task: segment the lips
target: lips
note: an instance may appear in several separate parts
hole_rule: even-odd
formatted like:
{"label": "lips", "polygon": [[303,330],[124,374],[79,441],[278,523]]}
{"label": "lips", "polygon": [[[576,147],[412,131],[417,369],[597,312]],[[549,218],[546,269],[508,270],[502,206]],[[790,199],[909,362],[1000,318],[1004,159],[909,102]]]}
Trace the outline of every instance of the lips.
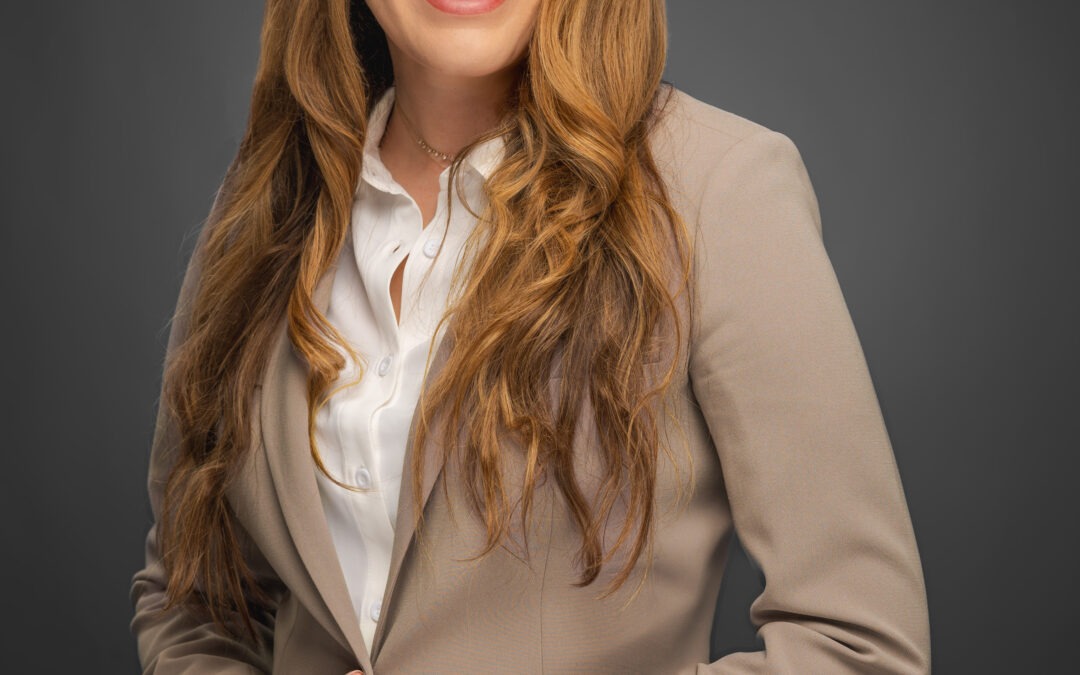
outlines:
{"label": "lips", "polygon": [[505,0],[426,0],[430,5],[445,13],[457,15],[473,15],[486,13],[492,11],[502,4]]}

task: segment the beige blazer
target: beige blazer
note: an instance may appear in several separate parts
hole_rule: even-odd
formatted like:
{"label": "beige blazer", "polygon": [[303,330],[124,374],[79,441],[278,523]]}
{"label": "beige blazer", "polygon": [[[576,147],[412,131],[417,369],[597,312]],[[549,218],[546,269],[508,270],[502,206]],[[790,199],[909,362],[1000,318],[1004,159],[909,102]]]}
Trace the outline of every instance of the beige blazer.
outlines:
{"label": "beige blazer", "polygon": [[[482,541],[483,527],[470,514],[452,467],[436,473],[430,447],[408,447],[428,459],[424,537],[414,537],[411,482],[403,479],[396,536],[381,618],[370,654],[365,647],[322,510],[306,434],[305,369],[286,336],[284,320],[262,384],[254,390],[256,441],[228,494],[255,570],[278,601],[277,612],[261,625],[273,649],[254,651],[177,611],[158,618],[164,579],[153,526],[146,540],[146,565],[133,576],[131,591],[139,656],[147,673],[269,673],[339,675],[360,667],[365,673],[928,673],[930,660],[928,607],[920,558],[894,454],[860,343],[823,241],[817,200],[799,151],[787,136],[677,91],[650,140],[679,210],[694,235],[694,288],[683,316],[691,321],[673,394],[675,416],[662,429],[678,450],[660,466],[653,565],[639,588],[635,578],[613,597],[596,599],[606,574],[593,586],[577,588],[573,554],[579,537],[559,494],[550,484],[540,487],[526,557],[505,547],[478,561],[469,559]],[[767,582],[749,610],[766,650],[735,653],[710,663],[709,644],[714,608],[734,530]],[[156,517],[175,433],[160,411],[150,456],[149,492]],[[198,246],[184,278],[167,352],[186,332],[186,308],[197,280]],[[589,477],[591,430],[584,424],[576,442],[583,474]],[[454,342],[446,339],[434,355],[429,378],[441,368]],[[333,274],[325,275],[314,298],[325,309]]]}

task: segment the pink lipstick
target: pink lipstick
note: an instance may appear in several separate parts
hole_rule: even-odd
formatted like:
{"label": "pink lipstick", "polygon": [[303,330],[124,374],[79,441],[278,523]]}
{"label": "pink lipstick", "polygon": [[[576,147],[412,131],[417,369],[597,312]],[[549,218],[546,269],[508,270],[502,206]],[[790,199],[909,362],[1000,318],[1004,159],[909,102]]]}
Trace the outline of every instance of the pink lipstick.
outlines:
{"label": "pink lipstick", "polygon": [[493,10],[502,4],[504,0],[427,0],[428,3],[437,9],[448,14],[463,15],[472,15],[485,13]]}

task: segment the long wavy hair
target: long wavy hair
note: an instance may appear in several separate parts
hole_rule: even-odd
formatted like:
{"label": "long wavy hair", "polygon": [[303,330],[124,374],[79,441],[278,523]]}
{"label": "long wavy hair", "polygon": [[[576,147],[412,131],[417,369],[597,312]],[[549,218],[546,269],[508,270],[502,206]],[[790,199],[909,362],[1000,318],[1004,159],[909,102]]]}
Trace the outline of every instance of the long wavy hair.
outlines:
{"label": "long wavy hair", "polygon": [[[415,447],[422,447],[436,413],[443,413],[441,461],[458,460],[467,492],[488,530],[484,556],[508,536],[515,511],[525,520],[538,481],[553,479],[581,533],[579,584],[591,584],[617,548],[630,552],[610,588],[624,584],[650,540],[661,442],[657,406],[674,377],[679,347],[661,377],[650,377],[661,335],[681,336],[677,297],[689,284],[688,234],[670,200],[648,145],[649,132],[663,107],[666,24],[664,0],[543,0],[533,36],[500,124],[462,149],[450,169],[452,184],[469,149],[501,134],[506,141],[504,158],[483,186],[487,198],[462,260],[453,277],[457,292],[442,319],[457,349],[420,397]],[[313,289],[334,262],[346,240],[371,107],[394,81],[386,38],[363,0],[267,0],[247,130],[223,180],[200,242],[201,277],[190,306],[189,327],[165,368],[163,402],[176,421],[180,440],[165,488],[158,535],[168,579],[167,609],[181,604],[206,613],[229,634],[238,624],[255,640],[252,613],[270,603],[245,561],[225,491],[252,441],[251,392],[260,381],[283,314],[289,338],[308,366],[308,432],[314,464],[330,478],[316,448],[314,419],[349,356],[364,363],[312,302]],[[588,490],[576,475],[572,443],[583,401],[591,405],[603,478]],[[524,461],[519,503],[510,504],[504,460],[507,433],[516,440]],[[412,468],[417,524],[421,524],[422,455],[416,452]],[[605,548],[604,525],[617,509],[625,516],[615,544]],[[556,397],[549,394],[553,366],[563,374]]]}

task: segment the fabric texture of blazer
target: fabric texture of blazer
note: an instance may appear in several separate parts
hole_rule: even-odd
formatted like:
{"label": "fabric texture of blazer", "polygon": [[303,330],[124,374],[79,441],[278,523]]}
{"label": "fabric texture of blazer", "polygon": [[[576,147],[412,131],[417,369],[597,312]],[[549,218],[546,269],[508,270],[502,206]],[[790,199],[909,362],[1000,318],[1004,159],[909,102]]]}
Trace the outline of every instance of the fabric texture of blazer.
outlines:
{"label": "fabric texture of blazer", "polygon": [[[623,559],[616,556],[593,586],[578,587],[574,557],[580,536],[553,480],[538,487],[525,557],[505,546],[477,560],[485,529],[469,510],[453,464],[440,471],[434,460],[435,442],[407,449],[406,459],[423,452],[425,520],[420,537],[414,532],[411,481],[403,480],[389,579],[371,654],[365,647],[322,510],[308,445],[305,366],[288,340],[284,318],[262,382],[254,391],[253,444],[227,494],[249,562],[278,607],[259,624],[269,647],[261,649],[230,639],[179,609],[160,615],[165,579],[153,525],[146,538],[146,565],[132,577],[133,630],[146,673],[265,673],[341,675],[358,668],[367,673],[702,673],[725,674],[927,673],[930,669],[929,615],[921,562],[900,476],[864,354],[822,238],[818,203],[800,153],[788,136],[676,90],[649,139],[674,203],[694,237],[692,292],[681,312],[687,326],[672,395],[674,419],[662,419],[661,431],[676,450],[659,464],[653,550],[638,562],[638,572],[651,563],[640,587],[636,576],[609,598],[596,597]],[[711,620],[734,532],[767,582],[749,610],[766,650],[733,653],[710,663]],[[150,458],[148,489],[156,519],[177,433],[159,409]],[[165,358],[187,333],[187,309],[199,276],[201,234],[180,291]],[[587,403],[574,449],[586,487],[595,477]],[[433,356],[428,378],[434,377],[454,345],[449,333]],[[316,286],[315,301],[325,310],[332,272]],[[510,447],[505,470],[512,476],[522,463]],[[552,392],[562,376],[553,369]]]}

